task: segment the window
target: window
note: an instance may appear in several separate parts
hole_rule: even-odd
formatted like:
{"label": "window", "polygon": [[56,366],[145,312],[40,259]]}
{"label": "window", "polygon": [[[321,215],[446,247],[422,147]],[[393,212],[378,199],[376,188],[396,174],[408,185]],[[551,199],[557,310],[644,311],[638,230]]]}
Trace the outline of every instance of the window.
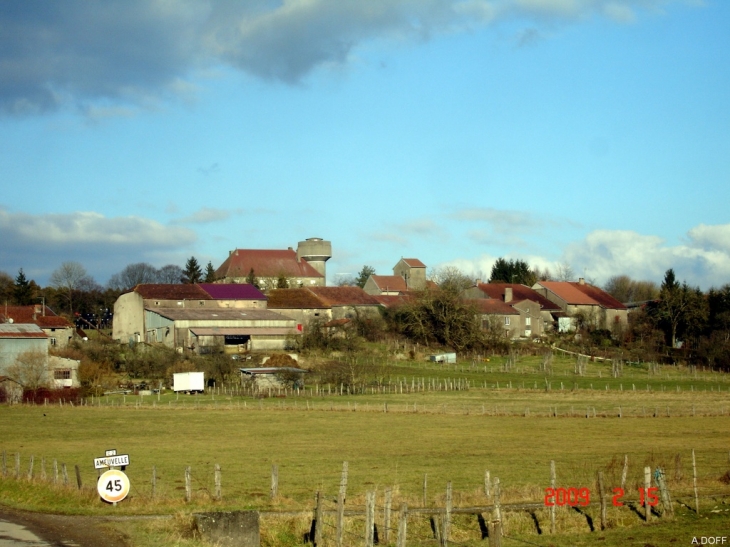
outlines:
{"label": "window", "polygon": [[71,379],[71,370],[69,369],[57,369],[55,370],[54,371],[54,379],[59,380]]}
{"label": "window", "polygon": [[505,323],[504,321],[505,326],[509,326],[510,324],[510,317],[505,317]]}
{"label": "window", "polygon": [[49,340],[50,345],[55,346],[57,342],[56,338],[54,337],[50,337]]}
{"label": "window", "polygon": [[527,316],[525,320],[525,325],[527,326],[531,326],[531,317]]}

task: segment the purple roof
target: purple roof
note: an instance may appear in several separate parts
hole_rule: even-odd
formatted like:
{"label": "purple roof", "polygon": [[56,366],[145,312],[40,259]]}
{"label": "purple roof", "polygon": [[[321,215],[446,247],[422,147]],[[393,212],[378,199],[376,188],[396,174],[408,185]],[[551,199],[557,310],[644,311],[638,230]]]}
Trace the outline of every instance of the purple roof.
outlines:
{"label": "purple roof", "polygon": [[266,296],[253,285],[249,284],[224,284],[202,283],[198,285],[215,300],[267,300]]}

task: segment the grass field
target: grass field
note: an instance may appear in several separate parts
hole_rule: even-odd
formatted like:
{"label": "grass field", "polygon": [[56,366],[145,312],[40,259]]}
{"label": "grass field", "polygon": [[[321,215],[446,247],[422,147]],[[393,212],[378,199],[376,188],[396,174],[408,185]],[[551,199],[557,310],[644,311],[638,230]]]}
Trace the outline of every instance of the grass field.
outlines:
{"label": "grass field", "polygon": [[[589,532],[586,516],[565,508],[558,512],[558,536],[550,536],[546,509],[506,514],[507,546],[529,541],[536,545],[670,545],[689,545],[693,535],[730,535],[730,488],[723,479],[730,470],[730,386],[725,375],[695,373],[666,367],[653,371],[625,368],[621,378],[610,378],[611,364],[590,363],[584,377],[573,374],[573,359],[556,359],[551,376],[539,371],[539,357],[520,361],[512,371],[503,373],[499,359],[482,364],[465,363],[450,367],[407,363],[395,365],[387,392],[337,396],[320,386],[319,397],[303,390],[296,397],[255,399],[223,390],[201,396],[112,396],[88,401],[90,406],[16,406],[0,408],[0,450],[5,452],[9,477],[0,481],[0,502],[25,509],[102,515],[112,512],[90,489],[80,492],[38,481],[42,457],[49,476],[53,460],[67,463],[73,483],[73,464],[79,464],[84,485],[93,486],[96,476],[92,460],[111,448],[130,455],[131,496],[112,511],[116,514],[177,514],[177,518],[126,525],[136,545],[174,544],[203,545],[186,535],[186,515],[193,511],[254,508],[272,512],[312,510],[315,491],[323,492],[332,510],[343,461],[349,462],[348,508],[362,508],[366,491],[376,490],[380,505],[386,488],[392,488],[395,508],[404,500],[411,507],[423,506],[423,482],[427,476],[427,505],[443,506],[447,481],[453,483],[455,508],[490,505],[483,488],[485,470],[502,481],[502,503],[541,502],[550,480],[550,460],[556,461],[558,486],[590,488],[592,499],[597,500],[596,473],[603,470],[608,490],[620,483],[625,454],[630,459],[626,500],[636,500],[645,465],[664,468],[677,511],[675,521],[647,525],[631,508],[609,508],[610,530]],[[265,545],[296,545],[307,528],[309,515],[285,517],[267,513],[262,519]],[[474,515],[454,518],[454,540],[460,545],[484,545]],[[430,545],[427,521],[424,516],[409,523],[410,545]],[[696,455],[702,516],[694,514],[691,449]],[[21,475],[27,475],[30,455],[34,456],[34,481],[14,480],[16,452],[21,455]],[[184,467],[192,466],[193,502],[184,502]],[[213,500],[215,463],[222,467],[222,501]],[[270,500],[270,472],[273,464],[279,468],[279,497]],[[151,497],[152,466],[157,468],[156,498]],[[459,380],[472,386],[467,390],[444,389]],[[441,389],[409,389],[419,385],[441,385]],[[596,504],[585,511],[597,523]],[[353,534],[361,522],[354,517],[349,524]]]}

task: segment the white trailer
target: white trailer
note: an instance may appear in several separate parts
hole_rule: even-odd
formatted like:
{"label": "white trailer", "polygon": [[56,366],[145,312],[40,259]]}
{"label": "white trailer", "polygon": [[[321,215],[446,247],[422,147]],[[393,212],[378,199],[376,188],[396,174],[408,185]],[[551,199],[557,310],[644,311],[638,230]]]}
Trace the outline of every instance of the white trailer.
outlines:
{"label": "white trailer", "polygon": [[177,373],[173,374],[173,388],[174,392],[203,393],[205,384],[204,377],[204,372],[187,372],[185,373]]}

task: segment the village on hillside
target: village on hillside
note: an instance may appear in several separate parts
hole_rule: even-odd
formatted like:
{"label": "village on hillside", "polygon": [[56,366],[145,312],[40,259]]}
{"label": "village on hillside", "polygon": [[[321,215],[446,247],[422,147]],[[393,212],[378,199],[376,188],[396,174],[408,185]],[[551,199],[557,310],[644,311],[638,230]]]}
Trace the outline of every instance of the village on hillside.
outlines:
{"label": "village on hillside", "polygon": [[[96,313],[73,312],[73,296],[79,306],[83,301],[82,287],[57,291],[56,296],[67,296],[68,313],[56,313],[41,295],[41,303],[5,305],[0,312],[0,387],[17,393],[28,387],[79,388],[83,382],[79,370],[80,360],[61,356],[65,347],[93,336],[124,345],[167,349],[178,355],[225,355],[234,360],[257,354],[282,352],[293,355],[312,346],[339,347],[355,338],[374,341],[387,335],[447,351],[508,351],[512,342],[544,342],[550,337],[561,336],[573,343],[581,343],[581,336],[606,347],[635,343],[637,329],[647,330],[647,321],[654,322],[651,344],[669,346],[669,353],[685,344],[679,337],[698,337],[697,324],[692,331],[689,302],[693,297],[709,321],[719,318],[728,302],[713,292],[705,298],[674,280],[671,269],[663,287],[650,300],[624,302],[582,278],[558,281],[529,269],[523,261],[498,260],[488,281],[473,279],[452,268],[430,275],[425,264],[417,258],[397,258],[390,274],[378,274],[366,265],[357,279],[328,287],[326,265],[332,254],[332,242],[317,237],[300,241],[295,249],[233,249],[216,270],[209,262],[205,276],[193,257],[175,282],[140,282],[122,289],[108,308]],[[676,305],[669,300],[679,297],[687,301]],[[668,302],[683,312],[665,308]],[[715,354],[715,364],[725,362]]]}

